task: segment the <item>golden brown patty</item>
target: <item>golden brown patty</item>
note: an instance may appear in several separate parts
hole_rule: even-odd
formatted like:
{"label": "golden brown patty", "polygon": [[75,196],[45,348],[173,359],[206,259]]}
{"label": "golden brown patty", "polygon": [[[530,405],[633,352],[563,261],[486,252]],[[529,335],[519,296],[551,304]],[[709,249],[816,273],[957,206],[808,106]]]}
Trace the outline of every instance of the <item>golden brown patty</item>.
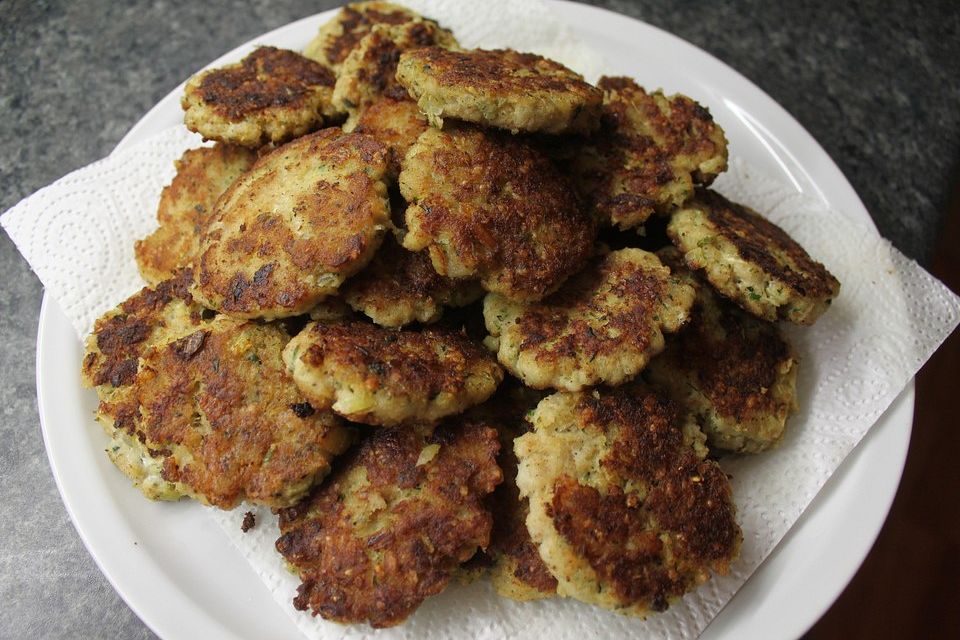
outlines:
{"label": "golden brown patty", "polygon": [[466,280],[456,280],[442,276],[436,273],[426,252],[415,253],[400,247],[393,238],[388,236],[370,264],[360,273],[343,285],[341,291],[347,303],[354,309],[367,315],[377,324],[387,327],[399,327],[413,322],[430,323],[440,319],[445,306],[464,306],[479,299],[484,292],[477,282]]}
{"label": "golden brown patty", "polygon": [[384,97],[372,103],[360,113],[354,132],[366,134],[388,146],[389,174],[393,180],[399,175],[402,161],[410,147],[415,143],[417,139],[428,127],[425,117],[420,113],[419,108],[413,100]]}
{"label": "golden brown patty", "polygon": [[326,296],[335,292],[343,280],[361,269],[372,258],[390,224],[387,188],[383,181],[386,168],[386,147],[368,137],[331,128],[300,138],[261,157],[218,201],[213,220],[201,239],[195,270],[195,293],[207,306],[237,317],[271,319],[305,313]]}
{"label": "golden brown patty", "polygon": [[784,319],[803,325],[813,324],[839,293],[840,283],[822,264],[816,261],[782,229],[747,207],[731,202],[716,192],[698,189],[695,199],[674,214],[667,228],[668,235],[683,254],[687,265],[702,272],[705,277],[720,293],[755,315],[769,321]]}
{"label": "golden brown patty", "polygon": [[244,499],[271,506],[286,506],[298,500],[328,469],[330,458],[347,447],[351,434],[334,415],[315,410],[296,389],[279,356],[288,337],[278,328],[239,322],[223,317],[207,321],[187,291],[188,274],[142,291],[100,319],[87,343],[83,369],[83,381],[96,388],[100,399],[97,418],[113,440],[107,450],[112,460],[149,498],[175,499],[185,495],[227,509]]}
{"label": "golden brown patty", "polygon": [[145,238],[135,243],[135,253],[140,273],[147,282],[153,284],[173,277],[175,270],[190,265],[198,250],[199,238],[211,218],[215,203],[221,194],[255,162],[256,154],[244,147],[219,143],[214,146],[188,150],[176,163],[177,174],[162,193],[157,213],[159,228]]}
{"label": "golden brown patty", "polygon": [[517,485],[530,504],[527,526],[544,562],[558,581],[557,593],[627,614],[642,616],[667,609],[668,605],[709,578],[711,572],[724,574],[738,554],[742,536],[737,524],[729,480],[715,462],[703,459],[706,451],[696,425],[682,417],[674,405],[643,385],[626,385],[607,392],[557,393],[541,401],[531,419],[535,430],[514,441],[519,464]]}
{"label": "golden brown patty", "polygon": [[[400,25],[413,21],[428,21],[408,8],[392,3],[372,1],[348,4],[342,8],[334,18],[322,25],[318,34],[304,49],[303,55],[335,70],[339,70],[341,65],[375,25]],[[456,43],[449,31],[441,30],[447,35],[437,42],[446,46]]]}
{"label": "golden brown patty", "polygon": [[722,130],[713,120],[709,111],[688,97],[679,94],[667,97],[660,91],[649,93],[629,78],[603,77],[598,84],[604,94],[604,115],[601,129],[581,146],[571,165],[578,184],[601,220],[624,229],[640,226],[653,213],[669,213],[693,195],[694,184],[708,184],[727,167],[727,144]]}
{"label": "golden brown patty", "polygon": [[410,100],[407,91],[396,81],[396,71],[401,52],[438,44],[452,38],[449,33],[431,21],[417,19],[397,25],[374,25],[344,61],[339,71],[333,95],[334,107],[348,114],[348,119],[344,126],[345,130],[352,131],[359,115],[372,104],[382,98]]}
{"label": "golden brown patty", "polygon": [[429,47],[406,52],[401,56],[396,78],[418,102],[421,109],[435,126],[441,127],[444,118],[453,118],[517,132],[572,133],[586,133],[598,127],[602,95],[599,90],[585,82],[581,76],[560,64],[537,55],[509,50],[486,50],[452,51],[437,47]]}
{"label": "golden brown patty", "polygon": [[407,422],[433,422],[484,401],[495,391],[503,376],[502,370],[485,350],[460,333],[429,329],[419,332],[390,330],[363,322],[310,324],[290,342],[284,352],[284,357],[296,383],[317,407],[327,407],[354,422],[387,426]]}
{"label": "golden brown patty", "polygon": [[257,148],[266,143],[281,143],[320,127],[325,115],[333,115],[331,104],[335,76],[329,69],[294,52],[270,47],[260,47],[238,63],[199,73],[188,81],[181,103],[187,128],[209,139]]}
{"label": "golden brown patty", "polygon": [[517,300],[538,300],[556,289],[566,278],[581,268],[592,253],[595,230],[589,214],[583,211],[569,185],[545,156],[512,135],[464,125],[440,130],[431,128],[424,132],[407,154],[400,177],[400,189],[409,204],[405,216],[408,231],[402,244],[413,251],[428,249],[435,269],[440,274],[456,278],[479,278],[483,288]]}
{"label": "golden brown patty", "polygon": [[488,294],[484,302],[484,319],[498,352],[498,359],[509,371],[534,388],[554,388],[574,391],[601,383],[616,385],[629,380],[642,370],[650,359],[665,348],[663,332],[675,332],[688,320],[695,294],[692,288],[672,275],[655,255],[639,249],[624,249],[607,254],[573,278],[556,293],[540,302],[525,304],[511,301],[497,294]]}
{"label": "golden brown patty", "polygon": [[480,422],[455,419],[441,425],[430,437],[410,428],[377,430],[337,468],[333,476],[308,501],[280,512],[281,536],[275,546],[303,580],[293,606],[341,623],[368,622],[372,627],[392,627],[407,618],[425,598],[443,591],[456,567],[489,543],[491,519],[482,502],[502,477],[495,461],[498,448],[496,431]]}
{"label": "golden brown patty", "polygon": [[[716,295],[707,283],[696,280],[697,298],[691,321],[668,345],[664,353],[653,360],[647,370],[649,379],[664,388],[678,404],[696,417],[711,446],[738,452],[761,452],[779,443],[789,414],[796,409],[796,381],[798,361],[776,325],[762,321],[741,310],[734,304]],[[657,253],[676,273],[686,271],[678,251],[672,247]]]}

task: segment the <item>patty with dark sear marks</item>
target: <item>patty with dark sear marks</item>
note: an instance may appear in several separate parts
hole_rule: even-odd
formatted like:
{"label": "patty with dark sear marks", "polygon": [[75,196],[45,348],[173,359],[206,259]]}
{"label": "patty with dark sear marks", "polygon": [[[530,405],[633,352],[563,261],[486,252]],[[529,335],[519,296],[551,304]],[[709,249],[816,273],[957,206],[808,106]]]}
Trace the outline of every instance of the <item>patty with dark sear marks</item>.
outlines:
{"label": "patty with dark sear marks", "polygon": [[639,227],[654,213],[669,214],[693,195],[695,185],[706,185],[727,168],[727,143],[722,129],[715,122],[707,109],[684,95],[665,96],[661,91],[649,93],[630,78],[604,77],[597,83],[604,96],[602,125],[599,131],[587,140],[572,145],[575,150],[569,164],[572,175],[600,221],[624,229]]}
{"label": "patty with dark sear marks", "polygon": [[403,423],[434,422],[484,401],[492,395],[503,378],[502,369],[485,349],[461,333],[447,330],[427,329],[419,332],[407,330],[395,331],[364,322],[311,323],[289,342],[284,352],[284,358],[297,385],[315,405],[332,410],[352,421],[375,425],[390,426]]}
{"label": "patty with dark sear marks", "polygon": [[397,79],[408,91],[434,126],[441,127],[446,117],[514,132],[559,134],[564,133],[588,133],[598,127],[602,95],[599,90],[583,80],[581,76],[559,63],[535,54],[506,50],[450,50],[439,47],[428,47],[402,53],[397,70]]}
{"label": "patty with dark sear marks", "polygon": [[482,422],[457,417],[442,423],[433,433],[408,427],[377,430],[339,464],[329,480],[302,504],[280,511],[280,537],[275,546],[302,580],[293,606],[341,623],[367,623],[376,628],[399,625],[426,599],[444,590],[458,566],[488,545],[492,520],[483,500],[502,479],[495,460],[499,446],[496,430]]}
{"label": "patty with dark sear marks", "polygon": [[409,204],[405,214],[407,230],[403,246],[414,251],[428,250],[436,272],[452,278],[478,278],[483,288],[516,300],[537,301],[557,289],[569,276],[583,268],[593,251],[595,227],[589,213],[582,209],[570,185],[548,159],[527,143],[507,133],[483,130],[468,124],[425,131],[405,156],[399,181],[401,192]]}
{"label": "patty with dark sear marks", "polygon": [[743,535],[736,521],[729,479],[715,462],[705,459],[704,435],[663,395],[643,385],[633,384],[609,390],[553,394],[540,402],[532,417],[533,431],[514,440],[519,466],[517,482],[521,495],[529,500],[528,530],[550,572],[558,580],[557,593],[629,615],[642,616],[659,612],[708,579],[712,573],[725,574],[738,554]]}
{"label": "patty with dark sear marks", "polygon": [[839,293],[840,283],[823,265],[815,260],[781,228],[747,207],[730,201],[712,190],[697,190],[695,198],[674,214],[667,228],[670,239],[683,254],[684,260],[689,267],[700,272],[717,291],[754,315],[768,321],[783,319],[802,325],[812,325],[829,307],[832,301]]}
{"label": "patty with dark sear marks", "polygon": [[359,271],[371,260],[391,224],[386,183],[386,147],[366,135],[345,133],[338,128],[330,128],[295,140],[261,157],[218,201],[212,221],[202,236],[194,270],[195,281],[193,292],[206,306],[236,317],[274,319],[306,313],[326,296],[334,294],[345,279]]}
{"label": "patty with dark sear marks", "polygon": [[190,266],[199,246],[199,239],[212,217],[216,201],[236,179],[251,167],[256,159],[256,153],[241,146],[218,143],[214,146],[188,150],[176,163],[177,174],[162,192],[157,212],[158,228],[144,239],[136,241],[134,250],[140,273],[147,282],[153,284],[172,278],[178,269]]}
{"label": "patty with dark sear marks", "polygon": [[206,139],[256,148],[268,143],[281,143],[319,128],[324,123],[324,116],[333,116],[332,97],[336,77],[329,69],[292,51],[270,47],[260,47],[240,62],[220,68],[200,72],[188,81],[181,101],[187,128],[202,135]]}

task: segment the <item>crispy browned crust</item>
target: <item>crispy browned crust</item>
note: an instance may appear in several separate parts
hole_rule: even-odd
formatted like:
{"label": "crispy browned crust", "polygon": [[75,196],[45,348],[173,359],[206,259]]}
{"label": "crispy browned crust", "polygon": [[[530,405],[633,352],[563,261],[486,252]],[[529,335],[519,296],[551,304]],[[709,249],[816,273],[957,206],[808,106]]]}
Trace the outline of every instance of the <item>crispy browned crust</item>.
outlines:
{"label": "crispy browned crust", "polygon": [[[600,583],[614,592],[621,603],[661,611],[666,609],[670,600],[679,597],[705,579],[707,570],[724,573],[740,547],[741,533],[736,521],[729,480],[715,462],[701,459],[685,443],[676,406],[644,386],[621,387],[604,394],[581,394],[576,408],[584,429],[606,431],[608,445],[599,465],[619,481],[604,494],[565,474],[556,480],[553,499],[546,509],[557,531],[594,570]],[[628,485],[648,487],[645,498],[624,490]]]}
{"label": "crispy browned crust", "polygon": [[339,418],[310,406],[289,377],[280,355],[288,336],[278,328],[220,317],[178,340],[152,348],[143,355],[140,369],[133,383],[138,419],[124,426],[163,459],[163,479],[189,487],[194,497],[217,507],[232,508],[242,500],[274,507],[289,506],[298,500],[328,472],[331,459],[349,444],[350,433]]}
{"label": "crispy browned crust", "polygon": [[342,287],[341,292],[347,303],[355,310],[364,313],[380,326],[398,327],[416,321],[427,323],[439,319],[445,306],[462,306],[478,300],[483,292],[478,283],[467,280],[456,280],[439,275],[434,269],[426,252],[412,252],[403,248],[389,235],[369,265],[360,273],[352,278]]}
{"label": "crispy browned crust", "polygon": [[[779,417],[778,427],[756,434],[748,450],[760,450],[778,443],[787,413],[796,403],[792,393],[786,398],[778,392],[785,374],[795,375],[796,357],[776,325],[758,319],[714,293],[708,284],[697,279],[697,301],[689,323],[668,345],[666,350],[651,364],[650,373],[653,381],[662,382],[672,391],[683,391],[673,397],[681,404],[691,387],[725,423],[743,425]],[[712,446],[727,447],[728,442],[709,420],[701,416],[699,421]],[[678,252],[672,248],[657,253],[676,272],[687,271]]]}
{"label": "crispy browned crust", "polygon": [[[331,113],[330,103],[336,78],[330,69],[293,51],[268,47],[259,47],[239,63],[200,73],[188,82],[182,102],[186,115],[185,121],[188,127],[206,137],[255,147],[268,142],[279,143],[322,125],[324,112]],[[258,122],[259,137],[247,131],[237,137],[229,123]]]}
{"label": "crispy browned crust", "polygon": [[136,241],[134,249],[140,273],[148,283],[155,283],[173,277],[174,271],[182,267],[189,266],[198,250],[200,236],[211,218],[215,203],[221,194],[254,163],[257,154],[241,146],[218,143],[214,146],[188,150],[176,163],[177,173],[169,185],[162,191],[157,213],[159,228],[142,240]]}
{"label": "crispy browned crust", "polygon": [[428,128],[406,155],[400,177],[400,189],[409,204],[405,216],[408,229],[403,246],[413,250],[428,249],[437,272],[454,277],[479,277],[483,287],[512,299],[537,300],[554,291],[567,278],[583,266],[592,253],[595,229],[589,214],[582,210],[572,189],[548,159],[526,143],[510,135],[465,125],[438,130]]}
{"label": "crispy browned crust", "polygon": [[316,406],[329,407],[352,421],[378,425],[391,425],[403,422],[433,421],[484,401],[493,394],[503,377],[503,372],[489,352],[459,332],[437,329],[426,329],[421,332],[391,330],[364,322],[313,323],[292,340],[286,351],[286,357],[298,385]]}
{"label": "crispy browned crust", "polygon": [[414,144],[419,136],[427,129],[428,124],[414,101],[407,99],[386,97],[370,103],[360,114],[353,132],[366,134],[387,145],[389,152],[389,175],[394,178],[399,175],[402,161],[410,147]]}
{"label": "crispy browned crust", "polygon": [[418,19],[419,15],[405,7],[384,2],[360,2],[344,6],[329,25],[325,25],[317,39],[308,46],[304,54],[332,68],[337,68],[376,24],[399,25]]}
{"label": "crispy browned crust", "polygon": [[517,460],[513,445],[513,439],[531,429],[525,416],[544,395],[540,392],[512,383],[509,389],[503,389],[489,401],[490,411],[495,416],[501,445],[498,463],[503,473],[503,481],[489,497],[490,510],[493,515],[493,526],[488,553],[494,563],[491,569],[495,588],[503,596],[524,600],[555,596],[557,583],[541,559],[536,546],[531,539],[525,523],[530,508],[526,498],[521,498],[516,484]]}
{"label": "crispy browned crust", "polygon": [[[86,385],[93,387],[108,385],[115,388],[130,385],[137,374],[139,357],[152,345],[173,332],[187,331],[201,323],[202,307],[194,302],[188,288],[193,276],[188,269],[177,273],[174,278],[143,289],[97,320],[92,334],[87,340],[81,375]],[[180,312],[176,314],[176,320],[185,321],[183,326],[167,326],[174,318],[165,314],[174,301],[180,305]]]}
{"label": "crispy browned crust", "polygon": [[[499,447],[496,430],[481,422],[455,419],[441,425],[430,437],[417,430],[404,428],[376,431],[339,467],[325,485],[303,504],[280,512],[281,535],[276,544],[278,551],[295,567],[303,582],[294,601],[294,607],[343,623],[367,622],[374,627],[394,626],[408,617],[426,597],[443,591],[457,566],[489,543],[491,518],[482,501],[502,479],[495,458]],[[433,458],[423,463],[423,452],[434,450]]]}
{"label": "crispy browned crust", "polygon": [[454,51],[438,47],[427,47],[403,53],[396,77],[428,115],[441,121],[447,116],[515,132],[584,133],[594,130],[598,126],[602,95],[598,89],[585,82],[581,76],[559,63],[535,54],[506,50],[482,50]]}
{"label": "crispy browned crust", "polygon": [[211,307],[238,317],[285,317],[304,313],[336,290],[343,279],[360,270],[371,259],[389,223],[389,205],[384,177],[386,169],[386,148],[366,135],[345,133],[337,128],[330,128],[300,138],[261,157],[218,201],[214,218],[201,239],[195,270],[195,294]]}
{"label": "crispy browned crust", "polygon": [[694,184],[710,184],[717,174],[726,169],[727,149],[723,131],[713,120],[708,110],[690,98],[679,94],[667,97],[660,92],[648,93],[631,79],[622,77],[602,77],[598,85],[605,95],[601,129],[581,146],[571,165],[577,183],[601,220],[625,228],[640,226],[653,213],[668,213],[693,195]]}

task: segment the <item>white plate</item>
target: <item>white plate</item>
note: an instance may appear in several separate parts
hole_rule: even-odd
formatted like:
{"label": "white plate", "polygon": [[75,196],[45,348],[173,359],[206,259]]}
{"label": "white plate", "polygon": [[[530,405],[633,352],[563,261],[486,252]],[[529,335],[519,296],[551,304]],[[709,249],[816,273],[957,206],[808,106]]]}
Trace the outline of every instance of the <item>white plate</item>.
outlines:
{"label": "white plate", "polygon": [[[65,505],[83,541],[112,585],[147,625],[163,638],[296,638],[298,630],[212,520],[193,502],[167,504],[147,502],[110,463],[102,451],[107,441],[92,419],[96,401],[94,393],[81,389],[78,376],[82,351],[70,324],[55,302],[45,296],[40,318],[37,351],[37,386],[41,422],[50,463]],[[909,443],[914,397],[912,382],[846,461],[779,546],[706,630],[703,638],[786,638],[799,636],[822,615],[856,571],[878,534],[897,488]],[[665,32],[609,11],[558,1],[554,8],[588,44],[647,86],[686,93],[706,104],[724,127],[735,155],[852,217],[870,222],[869,215],[841,172],[814,139],[779,105],[739,74],[706,53]],[[331,11],[279,28],[229,53],[211,64],[237,60],[257,43],[300,49]],[[158,103],[116,147],[124,148],[181,122],[180,86]]]}

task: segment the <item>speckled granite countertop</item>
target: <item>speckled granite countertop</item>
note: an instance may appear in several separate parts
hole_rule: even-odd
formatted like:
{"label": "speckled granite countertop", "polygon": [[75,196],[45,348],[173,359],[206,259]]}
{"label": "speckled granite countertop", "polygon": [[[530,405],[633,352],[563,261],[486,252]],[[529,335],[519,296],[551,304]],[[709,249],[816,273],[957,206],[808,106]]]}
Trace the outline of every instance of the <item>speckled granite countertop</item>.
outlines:
{"label": "speckled granite countertop", "polygon": [[[960,14],[952,0],[791,3],[653,0],[645,2],[606,0],[593,3],[640,19],[673,33],[712,53],[748,77],[792,113],[826,149],[850,180],[883,234],[905,253],[923,262],[930,256],[960,158]],[[6,0],[0,3],[0,211],[70,171],[108,154],[121,137],[155,102],[196,69],[235,46],[267,30],[339,4],[327,1],[275,0],[244,7],[221,1],[199,2],[139,0],[122,3]],[[4,379],[0,389],[0,498],[6,516],[0,519],[0,638],[145,638],[154,637],[118,597],[82,546],[57,493],[43,448],[35,399],[34,352],[42,288],[5,234],[0,237],[0,370]]]}

